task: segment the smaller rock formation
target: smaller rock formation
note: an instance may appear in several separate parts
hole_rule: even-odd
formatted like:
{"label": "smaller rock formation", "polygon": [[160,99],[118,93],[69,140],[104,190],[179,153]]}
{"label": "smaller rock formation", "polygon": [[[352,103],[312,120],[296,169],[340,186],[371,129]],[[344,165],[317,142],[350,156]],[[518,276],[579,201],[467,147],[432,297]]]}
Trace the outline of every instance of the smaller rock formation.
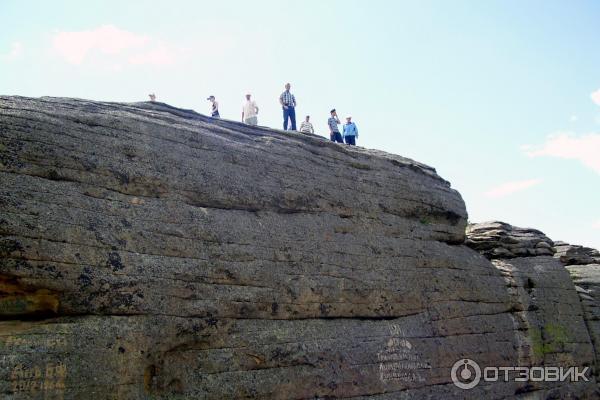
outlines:
{"label": "smaller rock formation", "polygon": [[507,223],[496,221],[468,225],[466,233],[467,233],[466,245],[477,251],[489,259],[495,259],[500,258],[505,259],[518,257],[537,256],[551,256],[554,254],[553,241],[540,231],[535,229],[515,227]]}
{"label": "smaller rock formation", "polygon": [[564,265],[577,265],[600,264],[600,252],[595,249],[578,245],[572,245],[568,243],[560,241],[556,241],[554,245],[555,252],[554,257],[559,258]]}
{"label": "smaller rock formation", "polygon": [[[527,305],[525,316],[530,331],[540,330],[543,340],[534,340],[533,345],[543,356],[542,364],[547,365],[555,365],[558,361],[554,356],[564,360],[563,349],[571,346],[583,352],[573,359],[590,361],[584,349],[589,349],[589,343],[594,350],[592,375],[597,382],[600,372],[600,253],[595,249],[558,241],[553,242],[540,231],[515,227],[503,222],[488,222],[468,225],[466,244],[492,260],[493,264],[505,274],[518,299],[514,304]],[[571,282],[566,283],[563,276],[568,272]],[[579,296],[579,308],[574,304],[573,298]],[[537,256],[538,252],[547,256]],[[553,254],[554,258],[546,257]]]}
{"label": "smaller rock formation", "polygon": [[586,323],[596,355],[596,365],[595,374],[596,380],[600,375],[600,364],[599,360],[600,340],[600,264],[590,264],[588,265],[569,265],[566,268],[571,276],[580,299]]}

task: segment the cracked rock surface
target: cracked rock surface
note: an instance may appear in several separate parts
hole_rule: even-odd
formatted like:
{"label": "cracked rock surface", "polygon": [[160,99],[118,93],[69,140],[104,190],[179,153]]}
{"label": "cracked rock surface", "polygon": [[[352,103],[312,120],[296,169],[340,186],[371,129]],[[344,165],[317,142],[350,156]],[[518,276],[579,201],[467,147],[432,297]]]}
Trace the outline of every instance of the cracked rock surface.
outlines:
{"label": "cracked rock surface", "polygon": [[594,347],[575,286],[558,260],[551,257],[518,258],[491,261],[464,244],[467,215],[462,197],[430,167],[396,155],[335,144],[317,136],[285,132],[218,120],[159,103],[119,104],[60,98],[0,97],[0,397],[10,399],[296,399],[325,398],[386,399],[443,398],[598,398],[595,375],[586,382],[483,382],[467,392],[453,385],[450,372],[455,362],[467,357],[484,366],[595,365]]}

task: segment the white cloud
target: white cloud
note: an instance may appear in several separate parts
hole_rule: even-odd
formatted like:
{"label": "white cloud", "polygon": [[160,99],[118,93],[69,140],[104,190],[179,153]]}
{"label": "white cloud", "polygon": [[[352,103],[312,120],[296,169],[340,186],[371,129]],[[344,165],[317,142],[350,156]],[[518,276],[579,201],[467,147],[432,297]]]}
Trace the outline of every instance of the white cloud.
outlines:
{"label": "white cloud", "polygon": [[130,64],[138,65],[142,64],[155,65],[171,65],[175,63],[178,58],[177,52],[164,43],[160,43],[154,48],[145,52],[137,54],[130,56],[128,60]]}
{"label": "white cloud", "polygon": [[593,102],[598,105],[600,106],[600,89],[599,89],[594,92],[591,93],[590,96]]}
{"label": "white cloud", "polygon": [[559,133],[561,134],[552,135],[548,137],[544,145],[536,149],[528,146],[522,146],[522,148],[529,157],[536,157],[545,156],[578,160],[586,166],[600,174],[600,134],[594,133],[587,134],[580,137],[570,133]]}
{"label": "white cloud", "polygon": [[488,190],[485,194],[487,197],[496,198],[507,196],[514,193],[522,191],[542,183],[542,179],[528,179],[530,180],[513,181],[504,183],[498,186],[492,188]]}
{"label": "white cloud", "polygon": [[69,63],[76,65],[81,65],[95,56],[100,55],[104,61],[114,69],[116,64],[119,69],[121,63],[133,65],[146,65],[163,66],[176,64],[184,52],[182,49],[163,41],[159,41],[147,35],[139,34],[120,29],[112,25],[105,25],[95,29],[69,32],[63,31],[55,33],[52,39],[52,49]]}
{"label": "white cloud", "polygon": [[17,59],[22,55],[23,51],[23,46],[21,42],[17,41],[11,44],[11,50],[7,53],[1,57],[8,61],[13,61]]}
{"label": "white cloud", "polygon": [[571,123],[572,122],[574,122],[578,121],[578,116],[574,115],[573,114],[570,118]]}

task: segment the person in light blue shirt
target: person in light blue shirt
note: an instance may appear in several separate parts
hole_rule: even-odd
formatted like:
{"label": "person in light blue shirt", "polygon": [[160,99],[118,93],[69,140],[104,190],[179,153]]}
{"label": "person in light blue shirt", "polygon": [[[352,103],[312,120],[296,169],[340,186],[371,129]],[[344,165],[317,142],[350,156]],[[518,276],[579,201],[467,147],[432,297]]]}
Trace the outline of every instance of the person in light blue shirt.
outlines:
{"label": "person in light blue shirt", "polygon": [[352,116],[347,116],[346,118],[346,122],[343,127],[343,132],[345,143],[348,145],[356,145],[356,138],[358,138],[358,130],[355,123],[351,121]]}

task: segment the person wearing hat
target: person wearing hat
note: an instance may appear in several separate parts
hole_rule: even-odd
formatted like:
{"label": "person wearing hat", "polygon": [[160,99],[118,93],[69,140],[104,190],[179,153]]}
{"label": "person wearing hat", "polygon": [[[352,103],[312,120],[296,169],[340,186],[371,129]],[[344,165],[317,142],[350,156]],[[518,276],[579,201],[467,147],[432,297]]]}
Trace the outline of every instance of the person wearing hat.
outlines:
{"label": "person wearing hat", "polygon": [[211,116],[214,118],[220,118],[220,116],[218,108],[218,103],[215,98],[216,97],[212,95],[208,97],[207,100],[211,101],[212,105],[211,106]]}
{"label": "person wearing hat", "polygon": [[297,104],[295,97],[290,91],[291,84],[287,82],[285,86],[285,90],[280,96],[279,101],[282,107],[284,120],[283,125],[283,129],[288,131],[288,118],[291,123],[291,130],[296,130],[295,108]]}
{"label": "person wearing hat", "polygon": [[338,118],[337,113],[335,109],[330,110],[330,117],[328,120],[328,124],[330,131],[330,137],[331,141],[337,142],[340,143],[344,143],[342,137],[342,136],[339,131],[338,124],[339,126],[340,122]]}
{"label": "person wearing hat", "polygon": [[242,110],[242,122],[251,125],[257,125],[257,116],[259,109],[254,100],[251,100],[251,94],[247,92],[246,97],[246,101],[243,105]]}
{"label": "person wearing hat", "polygon": [[358,131],[355,123],[351,121],[352,116],[347,116],[346,119],[346,123],[344,124],[343,131],[345,143],[348,145],[356,145],[356,138],[358,138]]}

